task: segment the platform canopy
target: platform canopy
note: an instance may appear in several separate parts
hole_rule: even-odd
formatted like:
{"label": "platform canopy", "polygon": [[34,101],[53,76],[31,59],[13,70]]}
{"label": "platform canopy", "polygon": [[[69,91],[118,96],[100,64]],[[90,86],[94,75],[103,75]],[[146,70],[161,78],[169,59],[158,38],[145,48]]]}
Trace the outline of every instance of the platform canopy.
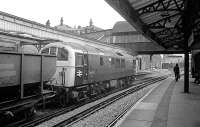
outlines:
{"label": "platform canopy", "polygon": [[165,50],[171,50],[188,51],[194,48],[200,48],[199,44],[200,32],[200,0],[105,0],[109,4],[118,12],[132,25],[145,36],[165,48]]}
{"label": "platform canopy", "polygon": [[0,31],[0,40],[3,39],[5,40],[3,41],[7,40],[9,42],[14,41],[18,41],[22,44],[20,45],[45,45],[53,42],[57,42],[61,41],[57,39],[47,38],[38,37],[33,35],[21,32],[11,31]]}

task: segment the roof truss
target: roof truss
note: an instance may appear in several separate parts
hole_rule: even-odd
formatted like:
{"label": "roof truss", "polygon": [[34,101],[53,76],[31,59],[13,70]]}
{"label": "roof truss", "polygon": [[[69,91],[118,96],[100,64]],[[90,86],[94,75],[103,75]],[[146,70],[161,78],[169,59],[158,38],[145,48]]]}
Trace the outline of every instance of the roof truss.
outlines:
{"label": "roof truss", "polygon": [[[131,24],[138,30],[142,32],[142,33],[156,42],[162,46],[166,49],[170,49],[174,48],[176,50],[188,50],[192,49],[192,45],[196,45],[196,43],[200,43],[200,0],[105,0],[114,8]],[[188,41],[192,37],[192,43]]]}
{"label": "roof truss", "polygon": [[[183,5],[184,5],[182,1],[183,0],[171,0],[167,1],[163,0],[158,0],[160,1],[157,1],[153,3],[141,8],[137,10],[140,15],[142,15],[146,13],[150,13],[158,11],[161,12],[177,11],[180,12],[178,11],[182,11]],[[167,12],[166,15],[168,15]]]}

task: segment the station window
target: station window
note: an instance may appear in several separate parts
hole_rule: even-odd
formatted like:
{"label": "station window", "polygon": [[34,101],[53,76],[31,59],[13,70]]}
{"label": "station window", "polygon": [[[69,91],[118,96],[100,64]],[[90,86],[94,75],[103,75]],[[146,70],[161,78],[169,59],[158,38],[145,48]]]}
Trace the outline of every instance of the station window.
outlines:
{"label": "station window", "polygon": [[136,64],[136,60],[133,60],[133,68],[135,68]]}
{"label": "station window", "polygon": [[115,67],[118,68],[120,68],[120,59],[117,58],[116,61]]}
{"label": "station window", "polygon": [[56,47],[51,47],[50,50],[50,55],[56,55]]}
{"label": "station window", "polygon": [[100,65],[103,66],[104,64],[104,62],[103,57],[100,57]]}
{"label": "station window", "polygon": [[116,53],[117,55],[122,56],[123,56],[121,53],[117,52]]}
{"label": "station window", "polygon": [[77,54],[76,57],[76,66],[82,66],[83,64],[83,55],[79,54]]}
{"label": "station window", "polygon": [[63,48],[58,48],[57,60],[63,61],[67,61],[68,59],[68,51]]}
{"label": "station window", "polygon": [[115,63],[115,59],[113,58],[111,58],[111,65],[114,65]]}
{"label": "station window", "polygon": [[124,68],[125,68],[125,59],[121,59],[121,67]]}
{"label": "station window", "polygon": [[40,53],[45,54],[49,54],[49,48],[47,48],[41,51],[43,52]]}

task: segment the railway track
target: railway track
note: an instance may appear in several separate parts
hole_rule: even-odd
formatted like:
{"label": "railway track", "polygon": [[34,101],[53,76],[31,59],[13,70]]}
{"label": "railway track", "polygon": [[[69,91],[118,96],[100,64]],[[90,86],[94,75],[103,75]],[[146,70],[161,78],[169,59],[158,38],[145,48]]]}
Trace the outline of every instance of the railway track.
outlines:
{"label": "railway track", "polygon": [[[94,106],[88,109],[73,116],[68,119],[63,121],[58,124],[54,125],[55,127],[59,127],[67,125],[70,125],[82,119],[99,110],[118,100],[123,97],[147,86],[153,83],[157,82],[166,78],[166,76],[164,76],[155,78],[150,77],[146,78],[141,82],[135,82],[130,86],[134,87],[116,96],[110,98],[101,103]],[[80,107],[86,104],[94,101],[104,97],[117,91],[113,91],[112,93],[108,93],[94,98],[90,100],[88,100],[82,103],[70,106],[71,107],[64,108],[60,110],[51,112],[44,115],[38,117],[34,119],[24,123],[16,123],[8,125],[10,127],[18,126],[21,127],[32,127],[49,120],[60,115],[67,113]]]}
{"label": "railway track", "polygon": [[[54,127],[59,127],[70,126],[79,121],[100,110],[106,107],[122,98],[139,90],[156,82],[166,79],[166,78],[164,75],[163,77],[158,77],[153,79],[153,80],[142,82],[144,83],[135,86],[135,87],[128,90],[120,94],[118,94],[118,95],[108,99],[101,103],[96,105],[89,109],[74,116],[68,119],[53,126]],[[111,125],[111,126],[115,124],[115,121],[113,121]],[[118,117],[117,118],[118,118],[122,117],[120,116]],[[117,122],[118,119],[116,119]]]}

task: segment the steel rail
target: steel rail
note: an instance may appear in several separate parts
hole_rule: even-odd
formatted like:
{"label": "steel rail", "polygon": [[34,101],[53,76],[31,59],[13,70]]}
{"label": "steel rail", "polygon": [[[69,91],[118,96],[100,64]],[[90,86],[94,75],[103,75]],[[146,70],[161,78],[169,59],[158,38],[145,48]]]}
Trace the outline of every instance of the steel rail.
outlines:
{"label": "steel rail", "polygon": [[74,110],[86,104],[90,103],[107,96],[111,94],[113,94],[120,91],[120,90],[124,90],[134,86],[138,86],[138,84],[143,84],[147,82],[153,78],[151,77],[146,77],[148,78],[141,79],[133,83],[128,87],[126,87],[122,89],[117,89],[107,93],[93,98],[84,102],[70,106],[71,107],[67,107],[56,111],[53,111],[50,113],[45,114],[37,117],[38,118],[31,119],[27,121],[22,121],[22,123],[18,122],[9,124],[9,125],[6,126],[9,127],[16,127],[14,126],[23,127],[32,127],[40,124],[53,118],[69,112],[70,111]]}
{"label": "steel rail", "polygon": [[96,105],[78,114],[57,124],[52,127],[57,127],[70,126],[85,118],[98,111],[108,106],[122,98],[124,98],[124,97],[133,93],[140,90],[141,89],[150,85],[159,81],[163,80],[167,78],[166,76],[163,76],[161,77],[154,78],[150,81],[148,81],[144,83],[144,81],[142,84],[138,85],[133,88],[122,93],[108,99],[99,104]]}

